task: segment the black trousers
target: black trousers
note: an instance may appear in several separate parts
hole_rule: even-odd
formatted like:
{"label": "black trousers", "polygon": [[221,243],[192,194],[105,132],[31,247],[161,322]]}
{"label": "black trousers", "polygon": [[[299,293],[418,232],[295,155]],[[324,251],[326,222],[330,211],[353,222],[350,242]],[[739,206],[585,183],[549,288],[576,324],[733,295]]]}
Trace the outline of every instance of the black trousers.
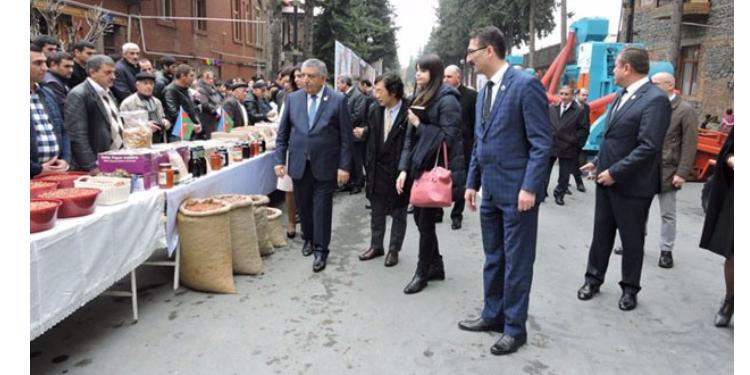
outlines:
{"label": "black trousers", "polygon": [[350,186],[362,188],[365,184],[364,171],[364,164],[366,149],[366,142],[362,141],[363,142],[353,142],[352,158],[353,166],[351,176],[351,180],[349,183]]}
{"label": "black trousers", "polygon": [[333,194],[336,188],[337,184],[336,180],[322,181],[315,179],[311,170],[310,162],[307,161],[304,174],[301,179],[293,179],[294,192],[298,210],[301,218],[301,227],[303,234],[303,239],[307,241],[312,241],[314,247],[314,251],[318,252],[327,253],[331,238],[332,218],[332,206]]}
{"label": "black trousers", "polygon": [[392,221],[390,236],[390,242],[388,250],[397,252],[401,250],[405,236],[407,223],[407,206],[402,207],[390,208],[385,196],[374,194],[371,200],[371,248],[384,249],[383,245],[386,227],[386,216],[391,215]]}
{"label": "black trousers", "polygon": [[436,233],[436,219],[439,208],[423,208],[415,207],[413,216],[420,234],[419,241],[419,250],[418,257],[417,274],[423,277],[427,277],[429,272],[430,265],[440,258],[438,241]]}
{"label": "black trousers", "polygon": [[619,231],[623,246],[622,263],[622,280],[619,284],[624,291],[636,293],[641,289],[640,282],[644,251],[644,244],[647,220],[652,198],[632,197],[622,195],[607,187],[597,185],[593,237],[589,253],[588,263],[585,277],[587,282],[596,285],[603,284],[615,239],[616,231]]}
{"label": "black trousers", "polygon": [[578,164],[576,168],[574,168],[572,173],[574,178],[577,185],[581,185],[583,184],[582,173],[580,169],[579,168],[587,163],[587,158],[585,153],[581,150],[580,152],[579,150],[578,160]]}
{"label": "black trousers", "polygon": [[555,159],[559,161],[558,179],[557,184],[554,190],[555,194],[564,194],[568,187],[568,183],[570,178],[570,174],[576,169],[577,159],[575,158],[562,158],[550,157],[547,169],[547,176],[545,180],[545,192],[547,192]]}

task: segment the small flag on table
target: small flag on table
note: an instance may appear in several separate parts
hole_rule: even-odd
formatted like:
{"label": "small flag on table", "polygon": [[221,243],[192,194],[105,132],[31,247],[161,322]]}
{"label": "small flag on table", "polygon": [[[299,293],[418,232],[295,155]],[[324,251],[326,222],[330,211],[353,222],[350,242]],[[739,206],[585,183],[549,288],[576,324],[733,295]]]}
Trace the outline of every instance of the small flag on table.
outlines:
{"label": "small flag on table", "polygon": [[180,113],[175,124],[173,128],[172,135],[184,139],[186,138],[189,139],[193,132],[194,124],[190,118],[187,112],[180,106]]}
{"label": "small flag on table", "polygon": [[217,131],[224,131],[228,133],[231,132],[234,126],[234,123],[231,117],[230,118],[222,108],[221,110],[221,114],[219,122],[217,126]]}

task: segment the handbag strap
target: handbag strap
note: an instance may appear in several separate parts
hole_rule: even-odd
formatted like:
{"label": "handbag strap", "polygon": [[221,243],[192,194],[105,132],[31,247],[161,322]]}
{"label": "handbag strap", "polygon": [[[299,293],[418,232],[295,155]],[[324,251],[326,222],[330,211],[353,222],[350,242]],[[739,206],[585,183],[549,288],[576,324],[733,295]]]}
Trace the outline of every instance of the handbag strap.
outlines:
{"label": "handbag strap", "polygon": [[[442,142],[443,156],[444,161],[444,165],[448,170],[448,163],[447,150],[447,146],[446,142]],[[436,155],[435,164],[433,168],[436,168],[438,164],[439,156],[441,148],[442,147],[438,147],[437,153]]]}

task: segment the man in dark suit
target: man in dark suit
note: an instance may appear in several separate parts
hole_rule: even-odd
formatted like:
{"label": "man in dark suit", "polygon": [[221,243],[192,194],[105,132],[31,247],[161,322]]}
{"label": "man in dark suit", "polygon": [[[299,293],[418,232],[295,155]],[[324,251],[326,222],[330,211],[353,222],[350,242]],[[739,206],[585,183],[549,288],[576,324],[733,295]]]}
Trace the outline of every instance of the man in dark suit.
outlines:
{"label": "man in dark suit", "polygon": [[367,130],[366,123],[367,109],[371,102],[368,99],[368,95],[364,93],[354,86],[351,77],[345,75],[337,78],[337,89],[346,96],[353,130],[353,138],[352,163],[353,167],[350,185],[342,190],[350,190],[350,194],[356,194],[360,193],[365,183],[363,171],[365,155],[367,143]]}
{"label": "man in dark suit", "polygon": [[[287,174],[293,179],[295,198],[300,211],[304,243],[302,251],[305,256],[316,254],[312,270],[317,273],[325,268],[327,260],[331,235],[333,193],[337,185],[342,186],[348,181],[351,168],[352,131],[346,97],[325,86],[327,75],[327,69],[324,63],[317,59],[308,59],[302,64],[303,89],[289,94],[287,98],[288,108],[284,113],[280,121],[275,152],[275,172],[279,178]],[[287,150],[289,159],[287,172]]]}
{"label": "man in dark suit", "polygon": [[[586,127],[586,139],[588,139],[588,135],[590,131],[590,107],[588,103],[588,97],[589,93],[587,88],[582,88],[576,91],[576,97],[575,101],[583,108]],[[579,167],[585,165],[587,162],[586,154],[581,147],[578,153],[577,167],[573,171],[573,176],[576,183],[576,187],[579,192],[587,192],[583,182],[582,173]],[[566,194],[572,194],[569,190],[566,190]]]}
{"label": "man in dark suit", "polygon": [[643,259],[646,222],[653,197],[661,190],[661,156],[664,137],[670,123],[671,109],[668,97],[648,79],[649,57],[645,50],[634,47],[627,47],[621,51],[616,60],[614,72],[616,83],[623,87],[608,113],[607,122],[597,158],[592,162],[585,165],[582,169],[595,173],[597,182],[594,227],[584,284],[578,291],[578,299],[590,300],[599,290],[604,281],[617,230],[623,243],[622,280],[619,284],[623,292],[618,305],[621,310],[633,310],[637,305],[637,294],[641,288],[640,282]]}
{"label": "man in dark suit", "polygon": [[119,116],[119,104],[110,90],[115,78],[115,64],[112,59],[104,55],[94,55],[87,61],[88,79],[71,90],[66,100],[64,123],[71,142],[72,160],[71,165],[73,169],[91,171],[98,174],[97,161],[97,155],[101,152],[120,149],[123,145],[121,136],[122,122]]}
{"label": "man in dark suit", "polygon": [[78,41],[72,45],[71,50],[74,62],[74,69],[72,75],[67,83],[71,89],[79,84],[84,82],[88,75],[86,69],[87,62],[90,57],[96,54],[96,48],[93,43],[86,41]]}
{"label": "man in dark suit", "polygon": [[471,35],[466,57],[477,72],[488,77],[488,82],[478,95],[476,106],[475,140],[467,179],[465,197],[470,209],[475,210],[477,190],[482,187],[481,221],[483,245],[485,254],[484,275],[484,308],[479,319],[460,321],[459,328],[470,331],[498,331],[504,334],[491,348],[491,354],[500,355],[513,353],[527,341],[526,323],[536,246],[539,204],[544,198],[544,181],[552,143],[552,128],[549,120],[547,98],[543,87],[537,78],[512,68],[504,59],[506,48],[503,34],[497,27],[489,26],[476,31]]}
{"label": "man in dark suit", "polygon": [[115,72],[116,76],[112,89],[113,92],[118,101],[122,101],[137,91],[135,84],[136,80],[135,75],[140,72],[140,67],[138,63],[140,55],[140,50],[137,44],[129,42],[122,45],[122,57],[116,64],[116,68]]}
{"label": "man in dark suit", "polygon": [[[444,75],[444,83],[452,86],[458,89],[460,96],[459,101],[461,106],[462,124],[462,136],[464,152],[465,168],[468,171],[469,164],[474,141],[475,110],[477,94],[476,91],[461,84],[461,70],[455,65],[451,65],[445,68]],[[462,193],[455,201],[451,214],[452,224],[452,230],[460,229],[462,225],[463,213],[465,201]]]}
{"label": "man in dark suit", "polygon": [[398,264],[398,255],[404,240],[407,222],[408,192],[400,195],[396,190],[396,182],[399,172],[398,165],[404,142],[408,123],[407,116],[409,101],[404,98],[404,85],[399,76],[394,73],[386,73],[376,78],[373,90],[377,103],[372,103],[368,112],[367,127],[369,131],[366,162],[367,177],[366,194],[371,203],[371,245],[358,258],[363,261],[369,260],[385,254],[383,244],[386,226],[386,216],[390,215],[393,220],[391,228],[390,243],[384,266],[389,267]]}
{"label": "man in dark suit", "polygon": [[240,81],[230,82],[228,86],[229,90],[223,104],[224,111],[232,120],[235,127],[249,126],[249,117],[243,104],[247,94],[248,86],[246,82],[239,80]]}
{"label": "man in dark suit", "polygon": [[577,167],[578,152],[585,142],[588,132],[586,125],[584,110],[573,99],[573,90],[570,86],[564,85],[559,89],[560,103],[549,105],[549,114],[553,129],[553,145],[545,182],[545,195],[547,195],[549,182],[555,161],[559,160],[558,182],[553,192],[555,203],[559,205],[564,205],[564,196],[568,188],[568,183],[570,179],[570,175]]}

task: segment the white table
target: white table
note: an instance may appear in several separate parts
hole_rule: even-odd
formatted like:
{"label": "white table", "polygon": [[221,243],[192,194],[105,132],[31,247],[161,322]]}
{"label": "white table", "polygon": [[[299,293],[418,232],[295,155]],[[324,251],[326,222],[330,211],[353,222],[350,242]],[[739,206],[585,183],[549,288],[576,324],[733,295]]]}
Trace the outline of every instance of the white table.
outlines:
{"label": "white table", "polygon": [[[30,314],[31,339],[36,338],[113,285],[117,281],[131,273],[131,287],[135,288],[134,270],[146,260],[156,249],[165,247],[165,226],[163,222],[164,195],[159,189],[131,194],[128,203],[111,206],[97,206],[93,214],[79,218],[59,219],[53,229],[30,235]],[[135,314],[138,306],[133,304]]]}

